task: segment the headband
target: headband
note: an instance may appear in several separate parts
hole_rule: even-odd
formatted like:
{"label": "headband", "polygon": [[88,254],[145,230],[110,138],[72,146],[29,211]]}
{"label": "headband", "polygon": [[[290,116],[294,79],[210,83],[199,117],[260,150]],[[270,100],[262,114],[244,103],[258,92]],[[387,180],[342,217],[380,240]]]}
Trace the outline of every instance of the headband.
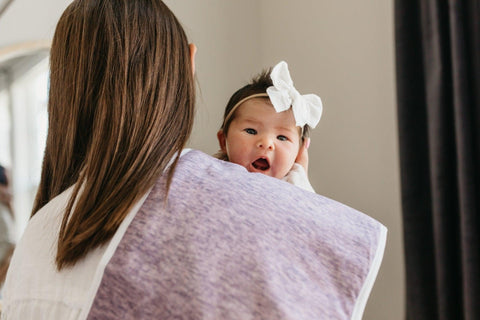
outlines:
{"label": "headband", "polygon": [[289,72],[287,63],[281,60],[272,70],[270,76],[274,85],[267,88],[266,93],[259,93],[248,96],[236,103],[225,118],[224,125],[234,112],[243,102],[256,97],[269,97],[271,102],[277,113],[285,111],[292,107],[293,114],[296,122],[296,126],[304,127],[307,123],[311,128],[315,128],[319,121],[322,115],[323,107],[320,97],[314,94],[301,95],[295,88]]}
{"label": "headband", "polygon": [[269,97],[267,93],[258,93],[246,97],[242,99],[232,107],[232,108],[225,118],[222,128],[224,127],[226,123],[230,118],[238,107],[239,106],[244,102],[250,99],[258,97],[263,97],[267,98]]}

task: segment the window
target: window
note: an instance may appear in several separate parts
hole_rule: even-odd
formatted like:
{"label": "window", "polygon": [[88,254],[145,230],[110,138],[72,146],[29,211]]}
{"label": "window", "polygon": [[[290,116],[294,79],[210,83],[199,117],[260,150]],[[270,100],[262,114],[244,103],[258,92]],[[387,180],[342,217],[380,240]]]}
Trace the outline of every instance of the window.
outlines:
{"label": "window", "polygon": [[28,64],[25,57],[17,59],[2,68],[0,87],[0,161],[10,172],[13,195],[14,195],[13,205],[16,217],[16,234],[20,236],[29,218],[40,177],[48,123],[47,109],[48,87],[48,60],[45,53],[40,56],[28,57]]}

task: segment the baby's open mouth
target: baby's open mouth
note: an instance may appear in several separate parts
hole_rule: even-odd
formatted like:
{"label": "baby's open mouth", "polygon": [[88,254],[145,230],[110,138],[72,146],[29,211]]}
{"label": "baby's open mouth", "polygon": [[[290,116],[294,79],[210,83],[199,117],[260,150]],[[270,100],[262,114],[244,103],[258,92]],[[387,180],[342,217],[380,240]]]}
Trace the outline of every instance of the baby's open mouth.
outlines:
{"label": "baby's open mouth", "polygon": [[252,164],[253,167],[258,170],[264,171],[269,169],[270,167],[269,163],[268,163],[267,159],[263,158],[258,158],[260,159],[255,160]]}

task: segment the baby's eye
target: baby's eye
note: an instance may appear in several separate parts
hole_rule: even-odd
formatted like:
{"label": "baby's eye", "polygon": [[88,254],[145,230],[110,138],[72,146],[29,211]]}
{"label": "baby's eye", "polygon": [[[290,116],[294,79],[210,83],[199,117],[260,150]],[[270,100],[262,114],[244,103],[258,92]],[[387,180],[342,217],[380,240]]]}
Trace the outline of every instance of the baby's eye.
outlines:
{"label": "baby's eye", "polygon": [[287,141],[289,140],[288,137],[287,137],[283,135],[279,135],[278,137],[277,135],[277,139],[281,141]]}
{"label": "baby's eye", "polygon": [[245,131],[245,132],[249,134],[253,135],[257,134],[257,131],[254,129],[250,128],[247,128],[243,130]]}

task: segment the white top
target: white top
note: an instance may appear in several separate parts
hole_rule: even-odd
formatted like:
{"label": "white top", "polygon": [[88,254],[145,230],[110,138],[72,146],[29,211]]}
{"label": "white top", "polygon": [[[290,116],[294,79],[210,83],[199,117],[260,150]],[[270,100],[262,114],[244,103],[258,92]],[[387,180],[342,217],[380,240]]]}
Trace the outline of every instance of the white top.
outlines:
{"label": "white top", "polygon": [[[55,263],[58,235],[64,212],[74,187],[71,187],[52,200],[36,213],[27,226],[23,236],[19,242],[13,255],[4,288],[1,319],[20,319],[24,320],[35,319],[57,319],[61,320],[78,319],[86,319],[102,277],[105,267],[109,261],[129,224],[143,203],[148,193],[134,206],[112,239],[105,245],[95,250],[72,267],[57,271]],[[44,318],[39,318],[40,314]]]}

